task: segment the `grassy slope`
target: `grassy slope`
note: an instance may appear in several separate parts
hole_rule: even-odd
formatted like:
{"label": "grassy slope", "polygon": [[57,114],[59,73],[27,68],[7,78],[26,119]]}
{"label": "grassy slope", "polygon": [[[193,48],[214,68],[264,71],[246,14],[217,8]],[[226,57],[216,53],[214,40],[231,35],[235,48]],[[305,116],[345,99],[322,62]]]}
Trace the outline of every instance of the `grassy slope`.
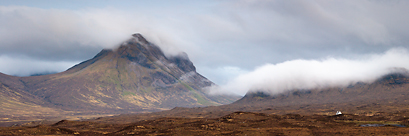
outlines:
{"label": "grassy slope", "polygon": [[[43,92],[42,97],[49,97],[48,101],[66,107],[82,109],[97,109],[101,108],[106,109],[135,110],[139,109],[154,110],[173,109],[172,105],[189,106],[196,106],[219,105],[219,103],[215,102],[208,98],[203,92],[193,89],[194,84],[187,84],[171,75],[172,71],[166,70],[163,65],[154,63],[150,60],[147,62],[153,64],[155,68],[151,69],[143,67],[124,58],[118,57],[117,54],[111,53],[99,59],[80,70],[74,69],[76,72],[66,72],[53,75],[38,84],[34,83],[35,89],[34,93],[39,93]],[[172,84],[164,84],[162,80],[151,76],[154,72],[159,72],[166,76],[175,78],[176,82]],[[156,85],[161,83],[163,86]],[[26,80],[27,83],[32,80]]]}

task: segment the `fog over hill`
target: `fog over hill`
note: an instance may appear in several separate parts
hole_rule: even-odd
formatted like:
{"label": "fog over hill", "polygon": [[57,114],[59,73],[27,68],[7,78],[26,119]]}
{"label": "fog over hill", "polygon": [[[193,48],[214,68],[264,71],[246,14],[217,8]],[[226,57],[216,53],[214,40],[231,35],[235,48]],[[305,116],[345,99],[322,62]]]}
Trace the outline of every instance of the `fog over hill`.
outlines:
{"label": "fog over hill", "polygon": [[309,60],[303,59],[291,60],[275,64],[266,64],[257,68],[253,71],[239,76],[230,81],[226,84],[219,86],[214,86],[209,89],[216,93],[224,92],[225,93],[234,93],[243,95],[249,91],[263,91],[272,94],[281,93],[285,91],[290,91],[295,89],[302,90],[325,88],[338,87],[345,87],[349,85],[356,84],[357,82],[370,83],[387,74],[394,73],[408,73],[409,65],[409,51],[405,48],[395,48],[381,54],[370,54],[352,59],[336,58],[330,57],[319,60]]}

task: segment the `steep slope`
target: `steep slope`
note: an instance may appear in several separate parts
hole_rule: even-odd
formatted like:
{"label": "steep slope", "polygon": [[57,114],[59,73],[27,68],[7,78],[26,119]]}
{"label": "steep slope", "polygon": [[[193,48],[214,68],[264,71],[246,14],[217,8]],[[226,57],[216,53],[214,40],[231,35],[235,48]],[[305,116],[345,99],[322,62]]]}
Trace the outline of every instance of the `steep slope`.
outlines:
{"label": "steep slope", "polygon": [[149,42],[139,34],[134,34],[132,38],[124,43],[114,50],[104,49],[93,58],[83,62],[71,68],[64,72],[55,74],[42,76],[25,77],[19,79],[25,86],[28,92],[61,109],[68,110],[100,112],[155,111],[173,108],[177,106],[184,107],[218,105],[230,103],[237,99],[237,97],[215,96],[207,95],[203,88],[212,85],[213,83],[201,75],[197,73],[193,64],[188,58],[186,54],[182,54],[174,57],[166,57],[159,47]]}

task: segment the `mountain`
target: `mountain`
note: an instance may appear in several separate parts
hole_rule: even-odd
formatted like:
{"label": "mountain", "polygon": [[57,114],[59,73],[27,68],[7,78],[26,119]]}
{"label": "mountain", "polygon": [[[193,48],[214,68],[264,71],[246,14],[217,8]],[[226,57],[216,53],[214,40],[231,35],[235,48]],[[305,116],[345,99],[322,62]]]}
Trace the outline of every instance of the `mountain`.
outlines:
{"label": "mountain", "polygon": [[134,34],[131,38],[115,49],[104,49],[93,58],[76,65],[61,73],[26,77],[16,77],[3,74],[0,74],[0,95],[2,103],[0,107],[3,111],[8,111],[8,115],[31,111],[38,111],[39,113],[49,113],[51,114],[60,112],[77,114],[96,113],[119,113],[156,111],[170,109],[176,107],[186,107],[209,106],[227,104],[233,102],[239,98],[235,96],[218,96],[208,95],[204,88],[215,84],[198,73],[195,67],[188,57],[186,53],[182,53],[176,56],[166,57],[161,49],[148,41],[140,34]]}

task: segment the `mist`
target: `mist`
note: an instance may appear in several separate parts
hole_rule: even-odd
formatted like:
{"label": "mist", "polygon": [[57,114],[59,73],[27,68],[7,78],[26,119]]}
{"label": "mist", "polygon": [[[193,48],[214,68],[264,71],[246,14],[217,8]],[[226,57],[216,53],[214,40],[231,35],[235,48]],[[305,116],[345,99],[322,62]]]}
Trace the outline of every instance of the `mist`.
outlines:
{"label": "mist", "polygon": [[0,71],[6,73],[11,73],[11,75],[18,76],[29,76],[35,74],[57,73],[58,72],[64,71],[73,66],[79,63],[78,61],[46,61],[33,59],[29,57],[25,56],[14,56],[0,55],[0,64],[7,64],[7,66],[4,66],[0,67]]}
{"label": "mist", "polygon": [[51,63],[58,62],[81,62],[91,58],[104,48],[113,48],[125,41],[134,33],[141,33],[146,39],[160,47],[167,56],[176,55],[183,51],[187,53],[199,73],[218,84],[226,84],[239,75],[253,71],[255,66],[262,66],[267,63],[276,65],[282,62],[299,59],[323,61],[327,55],[347,59],[351,56],[357,56],[374,53],[379,54],[391,48],[409,45],[409,17],[404,13],[408,13],[409,1],[384,1],[362,0],[350,1],[336,0],[332,1],[318,0],[311,1],[251,0],[223,1],[214,0],[204,1],[164,2],[153,1],[146,2],[126,0],[122,2],[110,1],[66,4],[60,1],[48,1],[47,3],[10,1],[0,2],[0,55],[7,56],[17,60],[33,60],[24,67],[39,67],[34,70],[25,68],[14,69],[19,66],[12,63],[0,63],[0,72],[11,75],[28,76],[24,73],[53,71],[60,72],[70,67],[63,68],[43,65],[43,62]]}
{"label": "mist", "polygon": [[351,59],[329,57],[317,60],[296,59],[275,64],[266,64],[256,68],[252,71],[238,76],[227,83],[220,86],[214,86],[210,88],[212,94],[229,93],[243,95],[250,91],[262,91],[271,94],[276,94],[295,89],[315,89],[331,87],[344,87],[358,82],[371,83],[381,77],[389,73],[402,72],[402,68],[409,69],[409,53],[408,48],[393,48],[381,54],[370,54],[364,55]]}

